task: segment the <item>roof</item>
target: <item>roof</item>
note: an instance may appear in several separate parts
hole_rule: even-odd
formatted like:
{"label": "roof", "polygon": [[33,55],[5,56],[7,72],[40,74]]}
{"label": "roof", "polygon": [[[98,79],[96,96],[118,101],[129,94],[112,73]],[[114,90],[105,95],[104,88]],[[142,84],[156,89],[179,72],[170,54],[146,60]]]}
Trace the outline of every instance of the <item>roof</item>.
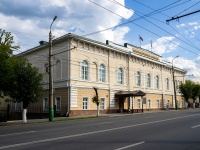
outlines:
{"label": "roof", "polygon": [[140,90],[136,90],[134,91],[120,91],[116,93],[115,94],[116,97],[131,97],[140,96],[144,96],[147,94]]}

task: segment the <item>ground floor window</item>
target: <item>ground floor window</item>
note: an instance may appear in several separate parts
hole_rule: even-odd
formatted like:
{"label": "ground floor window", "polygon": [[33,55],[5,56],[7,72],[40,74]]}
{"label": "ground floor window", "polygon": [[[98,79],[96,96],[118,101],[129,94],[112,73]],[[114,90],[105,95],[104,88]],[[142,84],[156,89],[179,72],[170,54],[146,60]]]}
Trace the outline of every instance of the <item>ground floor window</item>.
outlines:
{"label": "ground floor window", "polygon": [[83,100],[83,110],[87,110],[88,108],[88,98],[84,97]]}
{"label": "ground floor window", "polygon": [[105,98],[101,98],[100,101],[100,108],[101,110],[105,109]]}
{"label": "ground floor window", "polygon": [[185,104],[183,99],[182,101],[182,107],[183,109],[185,105],[183,104]]}
{"label": "ground floor window", "polygon": [[48,110],[49,105],[49,101],[48,98],[43,98],[43,110]]}
{"label": "ground floor window", "polygon": [[56,111],[60,111],[61,109],[61,97],[56,97],[55,99]]}
{"label": "ground floor window", "polygon": [[148,108],[151,108],[151,100],[149,98],[148,103]]}
{"label": "ground floor window", "polygon": [[160,100],[157,100],[157,108],[160,108]]}
{"label": "ground floor window", "polygon": [[167,103],[169,109],[170,107],[170,100],[167,100]]}
{"label": "ground floor window", "polygon": [[139,98],[138,100],[138,109],[142,108],[141,107],[141,103]]}

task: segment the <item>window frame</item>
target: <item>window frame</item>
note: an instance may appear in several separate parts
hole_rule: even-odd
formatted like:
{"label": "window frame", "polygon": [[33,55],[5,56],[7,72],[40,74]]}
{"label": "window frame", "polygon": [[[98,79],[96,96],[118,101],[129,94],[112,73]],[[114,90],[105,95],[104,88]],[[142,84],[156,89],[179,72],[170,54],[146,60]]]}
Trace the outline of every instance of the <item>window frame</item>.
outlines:
{"label": "window frame", "polygon": [[[82,109],[84,110],[88,110],[89,108],[89,101],[88,97],[83,97],[82,100]],[[83,101],[86,100],[87,99],[87,101]]]}
{"label": "window frame", "polygon": [[84,59],[81,63],[81,76],[82,80],[88,80],[89,78],[89,63],[85,60]]}
{"label": "window frame", "polygon": [[[60,96],[56,96],[55,99],[56,111],[61,111],[61,97]],[[59,98],[60,102],[60,106],[57,105],[58,102],[57,98]],[[59,107],[59,108],[58,109],[58,107]]]}
{"label": "window frame", "polygon": [[99,69],[99,81],[102,82],[106,82],[106,68],[104,64],[100,64]]}
{"label": "window frame", "polygon": [[[48,110],[49,108],[49,98],[45,97],[43,99],[43,110]],[[46,103],[46,101],[47,101],[47,102]]]}
{"label": "window frame", "polygon": [[118,67],[117,76],[117,83],[122,85],[123,83],[123,76],[124,72],[123,74],[123,68],[121,66],[119,69]]}
{"label": "window frame", "polygon": [[147,88],[150,88],[151,86],[151,76],[149,72],[147,75]]}
{"label": "window frame", "polygon": [[141,72],[139,71],[137,71],[136,76],[136,84],[139,88],[141,85]]}

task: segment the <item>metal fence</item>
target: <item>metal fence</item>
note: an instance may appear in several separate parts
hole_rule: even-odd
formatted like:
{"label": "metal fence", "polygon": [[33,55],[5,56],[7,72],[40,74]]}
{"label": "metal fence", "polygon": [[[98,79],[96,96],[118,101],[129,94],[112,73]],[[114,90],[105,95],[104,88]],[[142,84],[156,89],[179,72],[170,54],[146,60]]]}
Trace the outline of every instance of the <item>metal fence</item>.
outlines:
{"label": "metal fence", "polygon": [[[22,109],[19,109],[15,107],[11,106],[13,105],[8,104],[7,106],[7,110],[4,110],[4,113],[0,114],[0,122],[4,122],[14,120],[22,120]],[[44,107],[36,106],[29,106],[27,109],[27,119],[41,119],[48,118],[49,116],[49,110],[42,108]],[[57,117],[66,116],[67,110],[67,106],[63,106],[58,110],[57,111],[56,106],[54,106],[54,117]]]}

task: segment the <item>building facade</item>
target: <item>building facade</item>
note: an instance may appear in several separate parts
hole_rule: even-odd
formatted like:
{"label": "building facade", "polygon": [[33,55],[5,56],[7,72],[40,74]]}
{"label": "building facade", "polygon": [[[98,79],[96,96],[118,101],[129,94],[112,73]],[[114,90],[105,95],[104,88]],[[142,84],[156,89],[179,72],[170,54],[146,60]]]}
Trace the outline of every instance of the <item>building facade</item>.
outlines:
{"label": "building facade", "polygon": [[[96,114],[96,104],[92,103],[92,98],[95,94],[94,87],[98,88],[98,93],[100,101],[100,113],[109,113],[121,111],[127,111],[132,107],[133,109],[158,110],[166,108],[166,104],[168,104],[170,108],[174,108],[175,104],[174,97],[172,70],[172,64],[162,60],[162,57],[148,50],[125,43],[124,45],[119,45],[109,41],[103,43],[70,33],[54,40],[53,41],[53,74],[54,104],[57,110],[61,109],[62,106],[66,107],[66,113],[72,116],[77,115],[85,115]],[[44,43],[39,46],[28,50],[18,55],[20,56],[24,56],[36,67],[43,73],[44,77],[43,81],[44,93],[43,99],[35,105],[42,105],[44,109],[48,109],[49,100],[48,95],[48,90],[49,86],[48,79],[48,58],[49,50],[48,43]],[[177,102],[179,108],[185,108],[184,102],[178,90],[178,85],[184,82],[186,71],[176,67],[174,67],[175,81],[176,84]],[[136,91],[138,90],[147,94],[143,97],[132,96],[119,98],[115,94],[120,91],[128,92],[129,91]]]}

